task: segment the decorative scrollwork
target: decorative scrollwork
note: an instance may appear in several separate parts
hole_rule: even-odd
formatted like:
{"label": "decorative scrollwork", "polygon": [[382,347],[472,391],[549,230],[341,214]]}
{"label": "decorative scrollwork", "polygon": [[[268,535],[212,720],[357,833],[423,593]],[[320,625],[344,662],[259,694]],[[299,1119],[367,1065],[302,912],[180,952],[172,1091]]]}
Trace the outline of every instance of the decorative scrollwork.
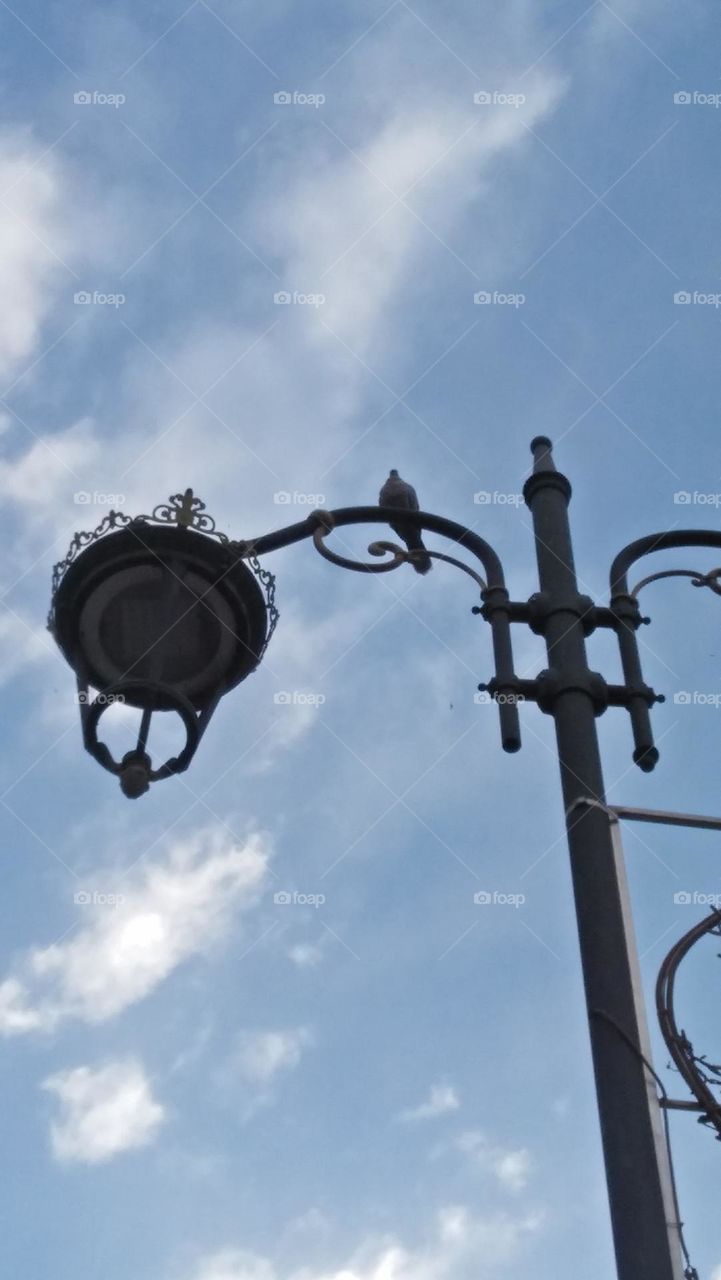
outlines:
{"label": "decorative scrollwork", "polygon": [[83,531],[75,533],[72,539],[66,556],[54,565],[52,580],[52,591],[54,595],[61,580],[66,571],[84,548],[116,528],[124,527],[131,523],[131,517],[119,512],[111,510],[94,530],[90,532]]}
{"label": "decorative scrollwork", "polygon": [[253,552],[252,544],[244,544],[248,548],[244,556],[265,592],[269,623],[265,641],[261,652],[258,656],[260,660],[265,652],[276,627],[279,617],[279,612],[275,600],[276,580],[274,575],[269,571],[261,567],[260,562]]}
{"label": "decorative scrollwork", "polygon": [[709,587],[716,595],[721,595],[721,567],[711,570],[705,574],[694,571],[679,569],[662,571],[648,576],[641,580],[630,592],[635,599],[642,588],[655,581],[673,577],[687,577],[691,579],[691,585],[698,587]]}
{"label": "decorative scrollwork", "polygon": [[[326,535],[334,529],[334,522],[331,513],[323,510],[313,513],[317,521],[312,535],[314,546],[325,559],[341,567],[364,573],[384,573],[395,569],[404,564],[412,564],[419,553],[387,540],[377,540],[370,543],[367,549],[369,554],[375,557],[381,557],[388,554],[391,558],[379,564],[353,560],[340,555],[329,549],[325,542]],[[424,553],[433,559],[441,560],[454,565],[470,576],[479,586],[482,592],[486,590],[486,584],[483,578],[466,564],[444,553],[430,550]]]}
{"label": "decorative scrollwork", "polygon": [[377,541],[370,543],[367,550],[370,555],[381,557],[387,552],[391,554],[391,559],[378,564],[356,561],[340,555],[328,548],[325,544],[324,539],[329,530],[319,523],[313,533],[313,542],[315,547],[324,558],[338,566],[359,572],[368,573],[383,573],[394,569],[410,560],[410,553],[403,548],[394,543],[386,541]]}
{"label": "decorative scrollwork", "polygon": [[716,1130],[717,1139],[721,1140],[721,1096],[715,1096],[721,1089],[721,1065],[709,1062],[707,1056],[696,1052],[690,1039],[677,1023],[674,1005],[675,980],[680,963],[695,943],[705,936],[721,937],[721,909],[714,909],[708,916],[684,935],[674,946],[664,960],[657,980],[656,995],[657,1010],[662,1033],[674,1064],[696,1100],[696,1110],[700,1111],[699,1122]]}
{"label": "decorative scrollwork", "polygon": [[699,575],[692,580],[692,585],[698,587],[708,586],[715,594],[721,595],[721,585],[718,580],[721,576],[721,567],[712,570],[704,575]]}
{"label": "decorative scrollwork", "polygon": [[215,519],[206,513],[206,504],[194,495],[192,488],[188,488],[183,494],[172,495],[166,503],[157,505],[149,518],[158,523],[176,524],[184,528],[191,528],[217,537],[223,543],[229,542],[228,536],[217,531]]}

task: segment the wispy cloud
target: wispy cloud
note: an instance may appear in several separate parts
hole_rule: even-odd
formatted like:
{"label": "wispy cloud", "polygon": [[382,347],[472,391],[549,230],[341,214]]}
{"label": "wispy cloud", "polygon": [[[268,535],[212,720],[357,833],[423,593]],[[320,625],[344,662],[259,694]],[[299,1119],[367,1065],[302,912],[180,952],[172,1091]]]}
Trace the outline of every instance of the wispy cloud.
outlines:
{"label": "wispy cloud", "polygon": [[232,1060],[234,1068],[240,1077],[254,1084],[266,1086],[281,1072],[292,1070],[299,1064],[304,1049],[313,1043],[313,1036],[307,1027],[285,1030],[263,1030],[243,1031],[238,1035]]}
{"label": "wispy cloud", "polygon": [[455,1141],[458,1149],[467,1154],[476,1167],[492,1175],[501,1187],[514,1193],[522,1191],[527,1185],[532,1166],[530,1151],[524,1148],[511,1149],[502,1147],[487,1140],[484,1134],[477,1130],[468,1130]]}
{"label": "wispy cloud", "polygon": [[6,130],[0,136],[0,241],[4,248],[0,260],[0,293],[3,303],[0,313],[0,394],[9,378],[22,372],[23,365],[31,360],[59,281],[72,282],[72,269],[65,262],[66,246],[62,220],[62,192],[57,159],[28,132]]}
{"label": "wispy cloud", "polygon": [[165,1118],[164,1108],[153,1096],[150,1084],[140,1063],[132,1059],[110,1062],[98,1068],[83,1066],[60,1072],[46,1079],[41,1086],[59,1100],[61,1115],[51,1126],[51,1142],[54,1155],[60,1162],[94,1164],[105,1162],[126,1151],[146,1146],[154,1140]]}
{"label": "wispy cloud", "polygon": [[531,1213],[516,1216],[497,1214],[474,1217],[465,1206],[453,1205],[442,1209],[437,1215],[433,1230],[425,1244],[410,1248],[394,1238],[388,1238],[382,1243],[369,1238],[343,1265],[321,1269],[303,1266],[278,1269],[268,1259],[240,1250],[227,1249],[203,1259],[190,1280],[449,1280],[495,1280],[499,1266],[506,1265],[518,1257],[526,1240],[538,1232],[542,1224],[542,1215]]}
{"label": "wispy cloud", "polygon": [[433,1119],[460,1109],[460,1102],[456,1090],[452,1085],[440,1083],[431,1087],[428,1098],[416,1107],[405,1110],[399,1114],[398,1119],[405,1122],[415,1122]]}
{"label": "wispy cloud", "polygon": [[96,1024],[118,1015],[129,1006],[149,995],[178,965],[207,950],[223,935],[233,917],[254,906],[263,882],[269,851],[259,836],[250,836],[243,845],[232,843],[224,828],[208,828],[172,845],[165,860],[147,862],[125,879],[118,875],[109,893],[82,890],[76,896],[79,925],[65,940],[22,957],[15,972],[0,985],[0,1034],[11,1035],[36,1030],[51,1031],[69,1017]]}

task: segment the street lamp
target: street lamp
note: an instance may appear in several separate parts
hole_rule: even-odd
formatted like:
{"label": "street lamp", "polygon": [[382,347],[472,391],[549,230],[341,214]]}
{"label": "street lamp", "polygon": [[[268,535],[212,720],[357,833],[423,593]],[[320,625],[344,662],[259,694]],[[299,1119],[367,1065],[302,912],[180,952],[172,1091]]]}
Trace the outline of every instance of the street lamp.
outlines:
{"label": "street lamp", "polygon": [[[626,576],[632,564],[651,551],[684,546],[721,547],[721,533],[691,530],[649,535],[625,548],[612,564],[610,607],[599,606],[578,591],[568,516],[571,485],[555,468],[550,440],[539,436],[532,442],[533,470],[523,489],[532,516],[540,589],[525,602],[510,601],[499,556],[479,534],[444,517],[421,511],[403,511],[404,526],[440,535],[476,558],[483,572],[445,553],[430,549],[430,557],[456,565],[479,585],[481,603],[472,610],[491,626],[495,673],[485,686],[498,706],[503,750],[514,752],[521,746],[518,702],[533,701],[555,721],[570,858],[617,1268],[620,1280],[684,1280],[680,1230],[654,1075],[647,1054],[622,857],[615,835],[616,817],[606,804],[595,719],[613,705],[630,712],[636,764],[647,773],[658,763],[648,712],[661,697],[644,683],[636,633],[649,620],[640,614],[636,593],[650,581],[679,571],[654,574],[630,590]],[[125,795],[141,795],[151,782],[187,768],[218,699],[258,666],[277,619],[274,581],[258,558],[309,537],[326,560],[361,573],[384,573],[411,561],[414,553],[386,540],[369,545],[375,562],[359,562],[333,551],[326,541],[333,531],[355,524],[393,524],[399,513],[390,507],[371,506],[312,512],[305,520],[251,540],[232,541],[219,532],[191,490],[136,520],[111,511],[94,533],[76,535],[67,558],[55,567],[50,626],[77,679],[85,746],[104,767],[119,775]],[[119,696],[142,713],[137,746],[118,763],[97,737],[98,721],[109,701]],[[174,709],[185,723],[187,743],[180,755],[154,770],[146,749],[151,714]],[[549,666],[532,681],[515,676],[510,625],[521,622],[545,639]],[[585,641],[599,626],[617,635],[625,683],[614,686],[588,667]],[[719,593],[720,570],[688,576]]]}
{"label": "street lamp", "polygon": [[[76,535],[67,557],[55,569],[49,626],[76,676],[85,746],[103,766],[119,776],[124,794],[137,799],[155,781],[187,768],[220,697],[248,676],[260,662],[277,617],[272,598],[273,580],[256,565],[255,571],[232,551],[228,538],[217,533],[201,502],[188,490],[147,516],[132,519],[111,511],[95,533]],[[118,763],[97,736],[100,717],[109,706],[120,701],[142,712],[136,746]],[[146,748],[153,712],[173,710],[183,719],[187,741],[180,755],[154,770]],[[90,687],[99,692],[90,700]]]}

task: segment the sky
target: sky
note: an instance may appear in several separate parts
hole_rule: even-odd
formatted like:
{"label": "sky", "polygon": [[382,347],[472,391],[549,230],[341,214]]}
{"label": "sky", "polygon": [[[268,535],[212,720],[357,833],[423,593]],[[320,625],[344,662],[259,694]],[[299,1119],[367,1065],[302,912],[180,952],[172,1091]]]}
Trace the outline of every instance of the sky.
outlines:
{"label": "sky", "polygon": [[[514,600],[537,590],[533,537],[521,495],[533,435],[548,434],[573,488],[571,515],[581,590],[605,604],[611,559],[631,539],[669,527],[718,528],[721,491],[717,138],[721,89],[711,2],[485,2],[171,0],[101,6],[82,0],[0,0],[0,477],[3,548],[0,638],[4,726],[0,786],[4,888],[0,910],[0,1076],[3,1094],[3,1261],[7,1274],[77,1280],[552,1280],[608,1280],[613,1261],[552,722],[533,705],[521,708],[523,750],[502,754],[496,712],[476,692],[492,674],[490,639],[471,580],[440,560],[424,578],[405,565],[374,577],[340,571],[306,542],[264,558],[275,576],[280,620],[260,669],[221,702],[190,770],[132,803],[82,748],[73,676],[45,628],[52,572],[76,530],[93,530],[112,506],[137,515],[191,485],[229,537],[256,537],[322,508],[373,503],[391,467],[415,484],[423,507],[477,529],[499,552]],[[611,708],[598,722],[610,802],[718,814],[719,600],[677,578],[644,590],[643,675],[667,700],[652,711],[661,760],[652,776],[635,769],[627,713]],[[623,825],[642,972],[649,1000],[662,957],[721,892],[718,834]],[[721,1280],[717,1146],[689,1114],[672,1116],[673,1150],[689,1250],[703,1280]],[[699,1050],[718,1061],[718,958],[711,940],[686,961],[678,985],[680,1019]],[[514,629],[516,671],[530,678],[547,665],[540,637]],[[668,552],[639,568],[713,569],[713,552]],[[591,637],[590,662],[612,682],[621,678],[612,636]],[[358,527],[328,542],[358,559],[384,528]],[[671,1093],[683,1090],[652,1024],[656,1066]],[[150,739],[156,759],[178,749],[172,723]],[[130,741],[130,711],[114,710],[113,742]]]}

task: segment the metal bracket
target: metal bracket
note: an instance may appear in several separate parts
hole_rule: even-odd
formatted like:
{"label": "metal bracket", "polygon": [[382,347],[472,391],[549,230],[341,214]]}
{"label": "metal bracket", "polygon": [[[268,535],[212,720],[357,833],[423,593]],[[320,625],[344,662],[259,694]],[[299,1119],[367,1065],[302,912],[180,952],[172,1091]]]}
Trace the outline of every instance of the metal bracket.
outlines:
{"label": "metal bracket", "polygon": [[597,609],[591,597],[575,593],[564,599],[556,598],[552,604],[547,593],[539,592],[532,594],[528,601],[528,623],[532,631],[538,635],[545,635],[549,620],[557,613],[568,613],[576,616],[581,623],[584,635],[589,636],[599,624],[596,617]]}
{"label": "metal bracket", "polygon": [[537,704],[542,712],[553,715],[556,700],[564,694],[572,691],[586,693],[591,699],[596,717],[601,715],[609,706],[609,686],[600,673],[581,669],[576,673],[562,677],[558,670],[552,668],[540,672],[537,681]]}

